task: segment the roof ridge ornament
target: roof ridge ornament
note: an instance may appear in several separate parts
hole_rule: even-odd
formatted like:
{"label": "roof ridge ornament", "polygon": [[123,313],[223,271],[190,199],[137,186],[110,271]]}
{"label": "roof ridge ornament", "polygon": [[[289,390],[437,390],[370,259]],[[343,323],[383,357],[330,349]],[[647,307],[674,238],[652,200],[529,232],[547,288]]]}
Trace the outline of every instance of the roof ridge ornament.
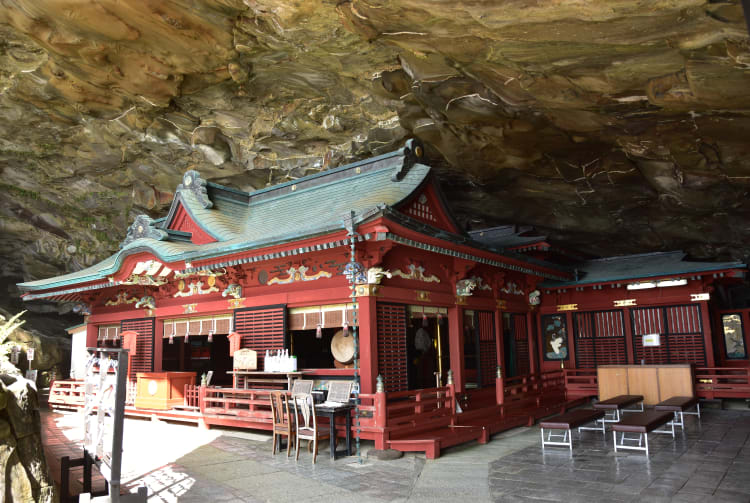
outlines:
{"label": "roof ridge ornament", "polygon": [[402,158],[403,162],[395,171],[391,177],[391,181],[396,182],[401,181],[411,167],[419,161],[424,154],[424,148],[421,142],[418,139],[414,138],[408,140],[403,148],[401,149],[403,153]]}
{"label": "roof ridge ornament", "polygon": [[139,214],[135,219],[133,223],[128,229],[126,237],[121,244],[119,248],[123,248],[130,243],[138,239],[145,238],[161,241],[166,239],[168,235],[165,231],[158,229],[154,227],[154,220],[147,215],[143,214]]}
{"label": "roof ridge ornament", "polygon": [[213,203],[208,196],[206,187],[207,181],[201,177],[199,172],[195,170],[188,170],[183,176],[182,183],[177,188],[178,191],[188,191],[192,192],[200,204],[207,209],[213,207]]}

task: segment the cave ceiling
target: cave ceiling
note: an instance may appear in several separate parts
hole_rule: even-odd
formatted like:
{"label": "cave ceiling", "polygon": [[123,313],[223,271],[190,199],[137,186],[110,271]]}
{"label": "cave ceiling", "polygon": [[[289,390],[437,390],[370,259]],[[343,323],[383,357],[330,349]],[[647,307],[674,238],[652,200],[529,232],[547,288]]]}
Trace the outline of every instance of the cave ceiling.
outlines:
{"label": "cave ceiling", "polygon": [[88,266],[114,252],[136,214],[163,215],[183,172],[196,168],[208,180],[250,191],[398,148],[411,136],[422,140],[458,220],[472,228],[511,223],[532,225],[562,245],[600,255],[682,249],[695,258],[746,259],[750,254],[750,46],[740,1],[636,0],[567,0],[401,0],[397,1],[239,0],[168,1],[0,0],[0,277],[33,280]]}

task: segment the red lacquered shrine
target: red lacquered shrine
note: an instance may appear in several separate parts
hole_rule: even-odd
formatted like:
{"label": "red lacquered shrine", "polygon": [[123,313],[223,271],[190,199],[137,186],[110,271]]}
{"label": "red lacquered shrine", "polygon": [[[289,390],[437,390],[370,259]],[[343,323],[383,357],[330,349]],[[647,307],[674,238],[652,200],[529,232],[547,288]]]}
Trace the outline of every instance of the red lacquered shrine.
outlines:
{"label": "red lacquered shrine", "polygon": [[[160,379],[183,379],[195,372],[195,380],[182,390],[183,406],[159,414],[211,424],[270,429],[269,389],[285,389],[296,376],[314,380],[317,389],[334,380],[352,380],[358,363],[361,437],[375,441],[376,447],[425,452],[429,458],[438,456],[442,448],[471,440],[486,442],[490,434],[535,420],[596,394],[596,376],[589,370],[602,363],[652,361],[693,363],[708,369],[728,363],[729,356],[716,358],[709,311],[714,284],[740,281],[744,264],[687,263],[674,253],[669,260],[639,258],[640,270],[620,264],[606,272],[608,265],[551,247],[543,238],[524,237],[513,228],[499,228],[467,234],[454,221],[428,166],[422,163],[422,147],[414,140],[398,151],[250,193],[207,182],[195,171],[185,172],[167,216],[155,220],[141,214],[130,227],[119,252],[96,265],[61,277],[19,284],[25,300],[45,299],[81,302],[86,315],[88,346],[125,344],[131,348],[131,381],[157,373]],[[271,372],[265,354],[282,350],[296,357],[297,372]],[[233,370],[233,354],[242,348],[256,350],[257,368],[253,371]],[[340,344],[357,327],[360,361],[341,358]],[[661,349],[639,347],[640,335],[658,332],[665,343]],[[362,267],[357,275],[344,274],[350,259],[350,231],[354,231],[354,261]],[[731,312],[731,322],[747,323],[747,312]],[[631,285],[644,283],[643,272],[654,287],[633,290]],[[201,375],[213,370],[211,385],[199,383]],[[131,406],[131,414],[154,412]]]}

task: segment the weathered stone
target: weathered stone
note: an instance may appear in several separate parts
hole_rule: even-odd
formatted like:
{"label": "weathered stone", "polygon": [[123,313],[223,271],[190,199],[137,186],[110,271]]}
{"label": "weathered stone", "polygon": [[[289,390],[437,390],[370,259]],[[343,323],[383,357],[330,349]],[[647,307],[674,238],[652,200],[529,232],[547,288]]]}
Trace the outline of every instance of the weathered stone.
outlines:
{"label": "weathered stone", "polygon": [[13,444],[11,445],[15,445],[15,439],[12,435],[10,423],[4,419],[0,418],[0,442],[2,443],[9,444],[12,439]]}
{"label": "weathered stone", "polygon": [[25,468],[31,484],[35,493],[39,493],[41,487],[51,486],[53,483],[49,473],[39,433],[18,439],[16,451],[22,464]]}
{"label": "weathered stone", "polygon": [[2,382],[0,380],[0,410],[2,410],[6,408],[8,400],[8,395],[9,393]]}
{"label": "weathered stone", "polygon": [[[683,247],[695,257],[743,258],[750,254],[750,230],[747,225],[748,154],[750,45],[740,3],[687,0],[654,3],[647,8],[635,0],[556,2],[440,2],[438,7],[420,0],[330,2],[326,0],[206,0],[148,8],[149,4],[103,6],[95,0],[47,2],[8,0],[0,11],[0,191],[0,276],[19,281],[47,277],[89,266],[114,252],[136,214],[162,215],[184,171],[198,169],[206,179],[250,191],[395,148],[411,135],[427,143],[427,159],[450,190],[448,198],[462,223],[480,226],[511,222],[535,225],[563,245],[603,254]],[[702,233],[688,229],[699,211]],[[736,223],[727,233],[727,216]]]}
{"label": "weathered stone", "polygon": [[6,408],[9,420],[12,426],[15,437],[19,439],[36,433],[40,431],[40,420],[38,410],[38,405],[36,391],[30,381],[21,378],[6,388],[12,395]]}
{"label": "weathered stone", "polygon": [[33,503],[36,501],[31,482],[17,454],[15,447],[7,445],[0,444],[0,495],[2,495],[4,500],[15,503]]}

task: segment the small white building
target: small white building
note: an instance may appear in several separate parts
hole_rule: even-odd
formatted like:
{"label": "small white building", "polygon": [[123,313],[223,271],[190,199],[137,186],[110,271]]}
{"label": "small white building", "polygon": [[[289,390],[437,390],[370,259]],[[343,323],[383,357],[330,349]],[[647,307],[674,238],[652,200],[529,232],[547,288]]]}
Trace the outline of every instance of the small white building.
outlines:
{"label": "small white building", "polygon": [[88,357],[86,342],[87,324],[84,323],[65,329],[71,336],[71,351],[70,374],[70,379],[81,380],[85,378],[85,368]]}

